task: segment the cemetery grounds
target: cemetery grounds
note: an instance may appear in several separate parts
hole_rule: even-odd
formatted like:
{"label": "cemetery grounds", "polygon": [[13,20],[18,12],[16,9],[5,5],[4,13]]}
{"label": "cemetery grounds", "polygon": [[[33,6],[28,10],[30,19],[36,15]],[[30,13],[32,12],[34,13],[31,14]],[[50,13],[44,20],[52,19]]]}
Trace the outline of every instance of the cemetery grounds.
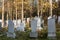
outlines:
{"label": "cemetery grounds", "polygon": [[[16,32],[16,38],[10,38],[6,36],[6,34],[7,28],[3,28],[0,32],[0,34],[5,34],[3,35],[4,36],[0,35],[0,40],[50,40],[52,39],[48,39],[47,34],[48,34],[47,32],[47,28],[46,24],[47,26],[46,21],[44,26],[46,26],[43,30],[39,31],[38,32],[38,37],[36,38],[32,38],[28,37],[30,36],[31,28],[30,30],[29,26],[27,22],[26,25],[25,32],[16,31],[15,34]],[[60,26],[57,22],[56,24],[56,33],[57,37],[56,35],[56,40],[60,40],[60,30],[59,26]]]}

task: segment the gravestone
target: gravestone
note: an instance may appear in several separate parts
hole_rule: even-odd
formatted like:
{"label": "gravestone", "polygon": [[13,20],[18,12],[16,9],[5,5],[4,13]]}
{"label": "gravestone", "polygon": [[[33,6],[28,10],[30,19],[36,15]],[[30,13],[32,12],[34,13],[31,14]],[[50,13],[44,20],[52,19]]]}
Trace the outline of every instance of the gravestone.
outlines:
{"label": "gravestone", "polygon": [[27,18],[27,23],[29,23],[30,19],[31,18]]}
{"label": "gravestone", "polygon": [[27,26],[30,27],[30,18],[27,18]]}
{"label": "gravestone", "polygon": [[8,28],[7,37],[10,37],[15,38],[16,34],[15,36],[14,29],[14,24],[12,20],[8,20]]}
{"label": "gravestone", "polygon": [[6,20],[6,27],[8,27],[8,20]]}
{"label": "gravestone", "polygon": [[42,30],[43,29],[41,25],[42,25],[42,22],[40,17],[36,17],[33,19],[37,20],[37,28],[38,30]]}
{"label": "gravestone", "polygon": [[57,21],[57,16],[55,15],[53,15],[53,17],[55,20],[56,23]]}
{"label": "gravestone", "polygon": [[42,20],[41,24],[42,30],[44,26],[44,20]]}
{"label": "gravestone", "polygon": [[60,16],[58,16],[58,22],[60,25]]}
{"label": "gravestone", "polygon": [[17,21],[16,31],[18,31],[20,27],[21,20],[20,19],[18,20]]}
{"label": "gravestone", "polygon": [[55,23],[55,19],[51,17],[48,17],[48,37],[51,38],[55,38],[56,36],[56,28]]}
{"label": "gravestone", "polygon": [[23,20],[24,28],[26,24],[24,23],[26,23],[25,20]]}
{"label": "gravestone", "polygon": [[16,21],[17,20],[13,20],[14,26],[14,28],[17,28]]}
{"label": "gravestone", "polygon": [[20,23],[19,27],[17,27],[17,31],[24,31],[25,29],[24,30],[25,26],[25,21],[24,21]]}
{"label": "gravestone", "polygon": [[33,19],[31,21],[31,30],[30,37],[36,37],[34,38],[38,37],[37,28],[37,20]]}
{"label": "gravestone", "polygon": [[38,18],[37,23],[38,30],[42,30],[43,28],[42,27],[42,23],[41,18]]}
{"label": "gravestone", "polygon": [[17,20],[17,27],[20,27],[21,20],[19,20],[21,19]]}

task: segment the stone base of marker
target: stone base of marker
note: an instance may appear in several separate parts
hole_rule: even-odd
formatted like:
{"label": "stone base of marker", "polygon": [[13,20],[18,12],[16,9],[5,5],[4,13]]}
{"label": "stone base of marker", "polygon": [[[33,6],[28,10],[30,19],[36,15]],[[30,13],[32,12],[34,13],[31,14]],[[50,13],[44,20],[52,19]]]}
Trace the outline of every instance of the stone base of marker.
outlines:
{"label": "stone base of marker", "polygon": [[51,39],[56,39],[56,33],[48,33],[48,38]]}
{"label": "stone base of marker", "polygon": [[55,37],[48,37],[49,40],[57,40],[57,38]]}
{"label": "stone base of marker", "polygon": [[11,33],[7,32],[7,37],[15,38],[16,36],[16,34],[15,33]]}
{"label": "stone base of marker", "polygon": [[56,40],[57,38],[56,37],[56,33],[48,33],[48,39],[52,40]]}
{"label": "stone base of marker", "polygon": [[38,37],[38,33],[36,32],[31,32],[30,35],[30,37],[37,38]]}

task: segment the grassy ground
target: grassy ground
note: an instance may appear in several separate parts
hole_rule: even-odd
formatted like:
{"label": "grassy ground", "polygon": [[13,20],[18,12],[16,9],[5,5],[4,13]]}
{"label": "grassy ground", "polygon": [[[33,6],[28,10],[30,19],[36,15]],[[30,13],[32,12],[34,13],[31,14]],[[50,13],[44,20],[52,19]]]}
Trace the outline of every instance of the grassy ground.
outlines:
{"label": "grassy ground", "polygon": [[[31,38],[29,37],[29,33],[27,32],[20,32],[22,33],[17,33],[17,35],[15,39],[13,38],[8,38],[5,34],[4,36],[0,36],[0,40],[50,40],[46,37],[48,36],[41,35],[43,36],[39,36],[38,38]],[[60,33],[57,33],[57,39],[55,40],[60,40]]]}
{"label": "grassy ground", "polygon": [[[40,32],[38,38],[31,38],[29,36],[30,31],[26,31],[26,32],[16,32],[16,38],[10,38],[6,36],[6,35],[0,36],[0,40],[50,40],[50,39],[47,38],[47,32],[44,31],[44,30],[42,32]],[[56,40],[60,40],[60,32],[57,32],[56,35],[58,36],[56,37],[57,39]],[[51,40],[52,40],[52,39]]]}

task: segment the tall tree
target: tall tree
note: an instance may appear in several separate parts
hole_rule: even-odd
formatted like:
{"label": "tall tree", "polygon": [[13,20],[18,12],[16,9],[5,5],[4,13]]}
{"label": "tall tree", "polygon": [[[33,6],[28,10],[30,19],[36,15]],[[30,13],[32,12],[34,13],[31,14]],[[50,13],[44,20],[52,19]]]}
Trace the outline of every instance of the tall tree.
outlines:
{"label": "tall tree", "polygon": [[22,22],[24,17],[23,10],[23,0],[22,1],[22,14],[21,12],[22,16]]}
{"label": "tall tree", "polygon": [[4,27],[4,0],[2,0],[2,27]]}

